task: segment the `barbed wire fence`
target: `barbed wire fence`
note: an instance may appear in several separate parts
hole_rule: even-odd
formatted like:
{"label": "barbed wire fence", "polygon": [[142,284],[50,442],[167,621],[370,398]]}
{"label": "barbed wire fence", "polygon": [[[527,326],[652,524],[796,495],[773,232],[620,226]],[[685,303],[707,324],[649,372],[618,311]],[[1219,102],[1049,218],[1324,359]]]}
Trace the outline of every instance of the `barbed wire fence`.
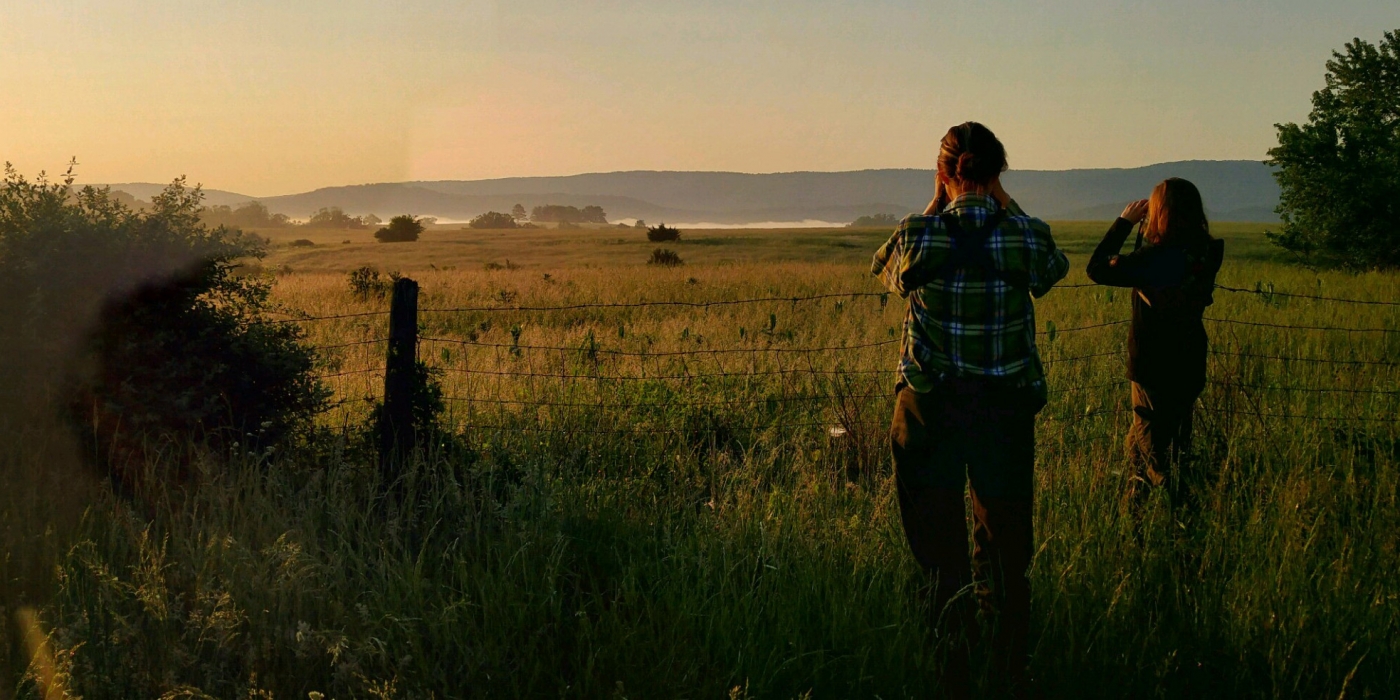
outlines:
{"label": "barbed wire fence", "polygon": [[[259,323],[309,323],[388,317],[388,335],[315,347],[325,354],[362,349],[388,359],[381,364],[347,370],[332,361],[323,381],[355,377],[391,385],[420,360],[452,388],[442,396],[457,430],[569,436],[671,436],[686,440],[733,440],[738,434],[806,430],[833,440],[862,443],[860,451],[881,450],[893,403],[899,336],[857,343],[797,347],[779,342],[773,313],[768,328],[739,333],[754,340],[746,345],[651,351],[606,347],[591,331],[578,344],[522,344],[519,323],[511,327],[512,342],[483,341],[477,330],[491,327],[490,317],[585,313],[591,321],[611,311],[665,308],[691,311],[740,306],[775,308],[811,304],[877,303],[881,309],[899,299],[881,291],[695,301],[671,300],[530,305],[503,304],[419,309],[400,303],[398,286],[392,310],[271,319]],[[1400,327],[1305,324],[1206,316],[1213,329],[1210,370],[1199,411],[1203,428],[1225,439],[1260,440],[1238,428],[1247,423],[1261,429],[1266,443],[1305,424],[1355,435],[1355,427],[1378,428],[1374,435],[1393,442],[1400,414]],[[1060,376],[1086,377],[1122,366],[1127,354],[1121,343],[1106,351],[1066,354],[1061,339],[1115,329],[1130,323],[1123,319],[1060,328],[1051,320],[1036,330],[1051,388],[1044,419],[1053,443],[1068,446],[1119,441],[1133,410],[1127,406],[1127,379],[1060,384]],[[1236,331],[1265,330],[1272,334],[1326,334],[1379,339],[1379,353],[1352,356],[1290,354],[1273,349],[1279,344],[1243,340]],[[1272,308],[1293,301],[1339,306],[1398,307],[1399,301],[1287,293],[1261,283],[1253,289],[1216,285],[1218,291],[1255,297]],[[341,394],[328,409],[395,402],[381,388],[356,396]],[[1330,383],[1304,384],[1271,380],[1302,367],[1296,374],[1330,376]],[[1346,403],[1311,409],[1297,407],[1300,397],[1337,397]],[[418,314],[433,319],[432,327],[458,330],[419,335]],[[1091,289],[1099,285],[1071,283],[1055,289]],[[1262,368],[1272,364],[1281,369],[1270,376]],[[1099,394],[1114,388],[1110,404]]]}

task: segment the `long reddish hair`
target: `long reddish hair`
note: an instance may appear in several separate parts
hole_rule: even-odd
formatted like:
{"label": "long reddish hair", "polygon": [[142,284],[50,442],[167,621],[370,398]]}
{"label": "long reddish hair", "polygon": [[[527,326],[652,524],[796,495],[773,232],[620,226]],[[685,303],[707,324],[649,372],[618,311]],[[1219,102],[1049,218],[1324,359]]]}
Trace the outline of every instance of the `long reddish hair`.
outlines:
{"label": "long reddish hair", "polygon": [[1209,226],[1199,190],[1192,182],[1180,178],[1168,178],[1155,187],[1149,200],[1149,208],[1144,231],[1144,237],[1154,245],[1167,243],[1187,245],[1193,245],[1210,240]]}

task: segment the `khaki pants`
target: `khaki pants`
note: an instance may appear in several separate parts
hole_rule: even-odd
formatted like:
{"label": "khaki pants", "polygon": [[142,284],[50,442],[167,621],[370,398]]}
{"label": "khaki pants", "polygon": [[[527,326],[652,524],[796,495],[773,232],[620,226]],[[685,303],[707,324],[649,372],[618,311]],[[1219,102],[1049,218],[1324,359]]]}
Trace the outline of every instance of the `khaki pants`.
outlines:
{"label": "khaki pants", "polygon": [[[978,630],[968,600],[958,594],[973,583],[983,612],[997,623],[993,653],[1014,684],[1024,677],[1028,659],[1030,592],[1027,572],[1034,552],[1032,526],[1034,446],[1034,417],[1040,405],[1021,390],[993,389],[977,382],[951,381],[924,395],[904,387],[899,393],[890,432],[903,527],[914,557],[930,577],[932,610],[937,627],[955,642],[947,671],[950,695],[964,694],[967,681],[967,645],[956,642],[975,639]],[[969,558],[964,489],[970,490],[973,519],[973,549]]]}
{"label": "khaki pants", "polygon": [[1131,398],[1135,420],[1127,433],[1126,446],[1129,457],[1136,470],[1133,492],[1139,496],[1154,488],[1166,487],[1174,496],[1180,494],[1180,466],[1190,451],[1194,405],[1201,391],[1199,388],[1169,389],[1152,388],[1133,382],[1131,386]]}

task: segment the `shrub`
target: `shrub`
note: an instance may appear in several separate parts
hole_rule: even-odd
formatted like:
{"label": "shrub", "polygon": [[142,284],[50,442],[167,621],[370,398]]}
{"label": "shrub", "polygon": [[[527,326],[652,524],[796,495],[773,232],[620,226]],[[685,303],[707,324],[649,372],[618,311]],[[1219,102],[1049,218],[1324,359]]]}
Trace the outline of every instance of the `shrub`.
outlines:
{"label": "shrub", "polygon": [[0,299],[14,306],[0,330],[0,395],[26,402],[29,416],[64,414],[72,420],[87,455],[109,469],[119,483],[166,441],[195,439],[212,448],[274,443],[308,426],[328,395],[314,376],[315,358],[296,323],[252,323],[271,308],[269,280],[237,271],[241,260],[261,258],[266,249],[260,240],[224,227],[210,228],[199,221],[202,193],[177,180],[153,200],[148,211],[134,211],[111,198],[106,190],[72,188],[72,173],[62,182],[28,181],[9,169],[0,188]]}
{"label": "shrub", "polygon": [[648,263],[650,265],[657,265],[667,267],[674,267],[682,265],[683,261],[677,253],[671,250],[662,248],[657,248],[652,253]]}
{"label": "shrub", "polygon": [[680,240],[681,236],[681,232],[676,228],[668,227],[663,223],[658,226],[647,228],[647,240],[653,242],[667,242]]}
{"label": "shrub", "polygon": [[312,241],[308,239],[297,239],[290,242],[289,245],[291,247],[315,247],[316,244]]}
{"label": "shrub", "polygon": [[403,242],[412,242],[417,240],[424,229],[423,222],[410,215],[402,215],[392,217],[388,226],[380,229],[374,234],[375,238],[382,243]]}
{"label": "shrub", "polygon": [[515,229],[518,225],[515,218],[512,215],[493,211],[489,211],[473,218],[468,224],[471,229]]}
{"label": "shrub", "polygon": [[387,295],[398,276],[397,273],[391,273],[390,279],[384,279],[376,268],[369,266],[363,266],[348,273],[348,283],[352,296],[360,300],[382,299]]}

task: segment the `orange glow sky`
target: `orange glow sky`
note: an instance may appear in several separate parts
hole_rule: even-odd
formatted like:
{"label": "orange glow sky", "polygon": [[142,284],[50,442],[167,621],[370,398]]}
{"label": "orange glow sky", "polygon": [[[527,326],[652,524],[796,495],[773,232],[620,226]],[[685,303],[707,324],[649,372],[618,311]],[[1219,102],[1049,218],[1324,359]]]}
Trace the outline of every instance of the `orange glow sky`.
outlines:
{"label": "orange glow sky", "polygon": [[0,10],[0,154],[25,174],[59,170],[76,155],[82,182],[167,181],[181,173],[208,186],[263,197],[331,185],[421,179],[461,179],[641,169],[772,171],[929,167],[937,139],[949,125],[969,118],[986,122],[1006,141],[1014,169],[1133,166],[1180,159],[1263,159],[1274,138],[1273,123],[1305,119],[1310,92],[1320,87],[1328,53],[1357,35],[1376,42],[1384,29],[1400,28],[1400,2],[1295,0],[1134,2],[1013,0],[975,4],[905,0],[850,2],[806,0],[410,2],[344,1],[6,0]]}

